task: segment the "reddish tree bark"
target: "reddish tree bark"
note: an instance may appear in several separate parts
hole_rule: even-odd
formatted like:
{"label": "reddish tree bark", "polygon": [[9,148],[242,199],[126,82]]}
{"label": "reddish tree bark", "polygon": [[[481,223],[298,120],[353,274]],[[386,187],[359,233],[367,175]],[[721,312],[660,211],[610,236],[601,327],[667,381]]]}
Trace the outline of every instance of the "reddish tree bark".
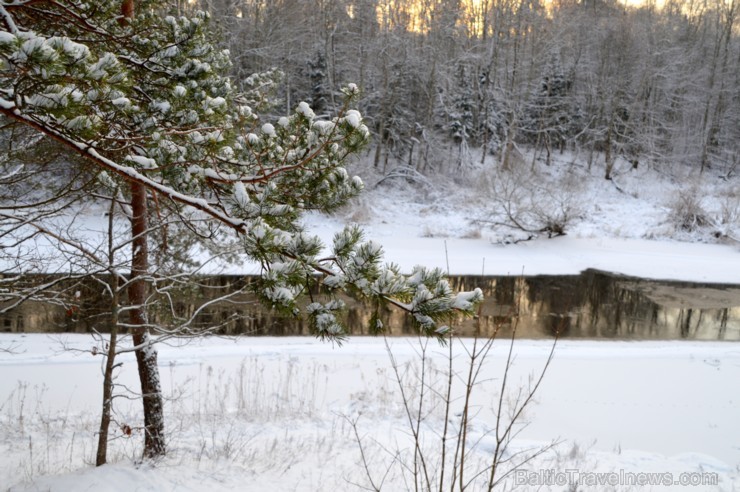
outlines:
{"label": "reddish tree bark", "polygon": [[147,308],[148,286],[145,278],[148,273],[148,257],[147,236],[148,222],[147,189],[139,183],[132,183],[130,187],[131,191],[131,207],[132,211],[131,226],[133,242],[131,277],[127,292],[129,301],[131,332],[134,345],[139,347],[135,352],[141,386],[143,404],[145,435],[144,457],[153,458],[165,454],[163,403],[157,361],[157,352],[151,341],[148,326]]}
{"label": "reddish tree bark", "polygon": [[[131,211],[132,249],[131,279],[127,291],[130,310],[130,320],[133,343],[139,348],[135,351],[141,387],[144,417],[145,442],[143,454],[145,458],[154,458],[165,454],[163,402],[157,363],[157,350],[151,343],[146,306],[148,294],[148,286],[145,278],[148,273],[148,247],[147,243],[148,223],[147,190],[141,183],[131,182]],[[121,8],[122,16],[126,19],[133,19],[135,6],[134,0],[123,0]]]}

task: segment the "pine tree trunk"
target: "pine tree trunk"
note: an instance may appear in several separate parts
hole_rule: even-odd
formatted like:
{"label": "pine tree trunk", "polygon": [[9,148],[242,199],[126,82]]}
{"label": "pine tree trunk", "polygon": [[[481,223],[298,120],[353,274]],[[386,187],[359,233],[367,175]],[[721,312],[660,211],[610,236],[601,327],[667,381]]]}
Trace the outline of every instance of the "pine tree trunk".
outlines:
{"label": "pine tree trunk", "polygon": [[[148,291],[145,277],[148,273],[148,260],[147,233],[148,228],[147,189],[139,183],[131,183],[132,233],[132,260],[131,277],[127,292],[129,301],[131,332],[134,346],[139,347],[135,352],[141,387],[145,433],[144,458],[154,458],[165,454],[163,403],[161,391],[156,348],[151,344],[146,307]],[[122,4],[122,16],[127,19],[131,19],[135,16],[134,0],[124,0]]]}
{"label": "pine tree trunk", "polygon": [[150,339],[146,307],[148,291],[145,276],[148,272],[147,223],[147,201],[146,190],[142,184],[131,183],[131,193],[133,252],[131,278],[128,290],[132,336],[134,345],[139,347],[135,352],[141,386],[145,431],[144,458],[154,458],[165,454],[163,405],[157,361],[157,352]]}

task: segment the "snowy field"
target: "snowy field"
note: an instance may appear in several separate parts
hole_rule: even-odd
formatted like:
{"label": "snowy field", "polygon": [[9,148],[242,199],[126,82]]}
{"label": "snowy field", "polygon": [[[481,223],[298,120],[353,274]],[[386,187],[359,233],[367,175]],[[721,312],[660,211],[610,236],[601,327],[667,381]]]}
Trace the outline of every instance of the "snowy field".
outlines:
{"label": "snowy field", "polygon": [[[135,465],[141,442],[138,402],[117,400],[116,423],[134,428],[131,438],[117,430],[110,455],[114,464],[94,469],[95,433],[101,396],[100,358],[88,352],[92,342],[88,336],[3,335],[0,343],[17,345],[17,355],[0,354],[0,483],[10,490],[60,491],[79,490],[112,491],[210,490],[291,491],[367,490],[382,483],[381,490],[397,491],[413,489],[413,441],[401,389],[417,408],[423,343],[416,339],[396,338],[387,340],[403,382],[398,383],[384,339],[354,338],[341,348],[306,338],[277,338],[205,339],[180,347],[161,346],[160,363],[167,400],[168,456],[156,465]],[[672,481],[693,480],[706,482],[683,490],[737,490],[740,485],[740,428],[737,383],[740,378],[740,346],[731,343],[667,342],[606,342],[561,340],[534,401],[526,408],[504,458],[516,461],[535,455],[524,467],[528,475],[512,475],[499,485],[506,490],[570,490],[559,481],[578,472],[582,480],[630,480],[642,473],[654,473],[661,485],[648,487],[598,485],[577,490],[680,490]],[[485,361],[471,400],[466,481],[477,472],[486,471],[495,444],[495,417],[508,343],[498,339]],[[515,343],[515,356],[503,400],[505,406],[541,372],[550,349],[550,342],[520,340]],[[440,435],[444,428],[444,407],[427,394],[419,437],[433,479],[440,479]],[[425,375],[429,389],[443,390],[451,352],[430,341],[426,347]],[[453,373],[466,377],[466,351],[458,340],[452,345]],[[458,384],[448,421],[451,429],[458,425],[463,401]],[[127,358],[118,383],[135,386],[135,363]],[[482,490],[474,480],[469,490]]]}
{"label": "snowy field", "polygon": [[[14,353],[0,353],[0,490],[191,491],[245,490],[254,491],[414,490],[414,443],[408,415],[422,415],[418,440],[430,482],[449,479],[460,420],[467,352],[458,340],[452,347],[453,399],[447,419],[438,395],[444,395],[450,353],[430,341],[424,359],[417,339],[389,339],[397,373],[383,339],[354,338],[341,348],[306,338],[204,339],[182,347],[160,346],[160,366],[167,398],[168,456],[156,464],[137,465],[142,443],[139,401],[116,400],[116,438],[111,442],[110,466],[93,468],[101,395],[101,359],[90,354],[91,337],[0,334],[0,348],[11,348]],[[514,427],[516,434],[501,459],[498,478],[524,459],[526,475],[511,475],[499,484],[500,490],[740,490],[740,344],[717,342],[611,342],[566,340],[559,342],[539,390]],[[348,222],[360,223],[370,237],[384,245],[387,259],[407,270],[416,264],[439,267],[453,274],[575,274],[589,267],[654,279],[691,280],[712,283],[740,283],[739,221],[724,223],[721,237],[715,237],[716,226],[685,232],[670,221],[671,202],[683,193],[695,193],[717,225],[739,195],[736,177],[728,181],[713,176],[666,176],[649,170],[617,168],[614,182],[565,161],[544,171],[552,191],[566,178],[582,183],[575,193],[581,210],[562,238],[539,238],[510,245],[512,232],[480,225],[491,212],[486,188],[472,171],[458,180],[437,178],[412,185],[397,179],[375,187],[378,176],[366,175],[367,193],[331,217],[308,215],[306,225],[327,241]],[[508,343],[499,339],[486,359],[473,391],[466,439],[465,482],[472,479],[469,490],[481,490],[496,446],[496,410],[502,400],[505,411],[535,381],[547,360],[550,344],[546,341],[517,340],[515,358],[500,401]],[[126,358],[118,383],[137,388],[135,361]],[[229,273],[258,273],[252,264],[222,266]],[[576,472],[582,479],[606,481],[600,485],[570,487]],[[659,481],[659,486],[633,486],[636,475]],[[87,223],[93,235],[103,212],[93,210]],[[440,448],[446,421],[448,430],[445,461]],[[705,482],[696,486],[679,487],[681,479]],[[419,408],[419,388],[427,388]],[[130,438],[119,429],[133,428]],[[505,412],[498,431],[508,423]],[[423,366],[426,384],[419,383]]]}

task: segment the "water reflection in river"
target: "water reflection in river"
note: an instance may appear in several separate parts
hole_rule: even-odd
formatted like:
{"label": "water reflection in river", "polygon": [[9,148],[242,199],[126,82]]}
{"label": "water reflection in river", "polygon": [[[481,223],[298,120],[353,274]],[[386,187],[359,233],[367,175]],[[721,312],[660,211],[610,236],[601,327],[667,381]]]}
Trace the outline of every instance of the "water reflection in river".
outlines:
{"label": "water reflection in river", "polygon": [[670,283],[626,278],[588,270],[578,277],[548,276],[521,278],[495,278],[487,281],[490,299],[483,307],[480,321],[485,330],[490,331],[502,322],[507,328],[518,320],[509,314],[518,308],[519,314],[517,332],[519,336],[530,338],[553,336],[557,333],[565,337],[623,339],[681,339],[740,340],[740,286],[702,285],[687,283]]}
{"label": "water reflection in river", "polygon": [[[563,337],[602,339],[681,339],[740,340],[740,285],[698,284],[682,282],[664,282],[623,277],[596,271],[587,271],[577,276],[490,277],[470,276],[450,278],[454,290],[470,290],[477,286],[483,289],[486,298],[477,319],[454,323],[454,327],[461,335],[490,334],[499,329],[499,336],[507,336],[515,325],[520,338],[546,338],[558,334]],[[222,324],[220,332],[230,334],[273,335],[309,335],[308,324],[304,319],[282,316],[243,297],[244,303],[235,308],[233,304],[206,310],[198,317],[198,324],[204,327]],[[0,331],[66,331],[85,332],[94,329],[105,331],[105,326],[100,324],[105,302],[90,300],[85,308],[88,317],[78,313],[72,318],[62,308],[29,303],[0,317]],[[367,334],[371,310],[363,303],[347,298],[348,309],[346,322],[354,334]],[[407,335],[416,333],[412,320],[399,311],[388,311],[384,313],[385,325],[392,335]],[[192,312],[209,297],[209,289],[200,288],[180,297],[178,308],[183,313]],[[210,287],[232,288],[246,280],[242,278],[221,276],[207,281]],[[231,320],[235,312],[243,316]]]}

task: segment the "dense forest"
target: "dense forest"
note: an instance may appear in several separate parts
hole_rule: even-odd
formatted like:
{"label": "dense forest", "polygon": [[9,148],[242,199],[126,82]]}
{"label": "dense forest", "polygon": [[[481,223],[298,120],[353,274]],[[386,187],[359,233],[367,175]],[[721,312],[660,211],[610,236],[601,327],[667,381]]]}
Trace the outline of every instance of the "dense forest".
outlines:
{"label": "dense forest", "polygon": [[519,145],[530,145],[547,164],[553,153],[569,148],[582,154],[590,165],[603,166],[607,180],[618,157],[638,165],[673,166],[681,163],[703,171],[710,167],[726,177],[737,171],[740,142],[740,3],[736,0],[674,0],[627,5],[611,0],[556,1],[522,0],[181,0],[175,4],[180,14],[203,8],[215,18],[231,53],[237,80],[245,81],[251,73],[277,68],[285,74],[278,96],[280,111],[286,113],[302,100],[310,102],[318,114],[334,112],[339,104],[338,87],[348,82],[358,83],[363,93],[360,108],[374,135],[371,160],[381,172],[392,158],[423,172],[448,172],[467,162],[467,150],[476,147],[504,168],[509,167]]}

